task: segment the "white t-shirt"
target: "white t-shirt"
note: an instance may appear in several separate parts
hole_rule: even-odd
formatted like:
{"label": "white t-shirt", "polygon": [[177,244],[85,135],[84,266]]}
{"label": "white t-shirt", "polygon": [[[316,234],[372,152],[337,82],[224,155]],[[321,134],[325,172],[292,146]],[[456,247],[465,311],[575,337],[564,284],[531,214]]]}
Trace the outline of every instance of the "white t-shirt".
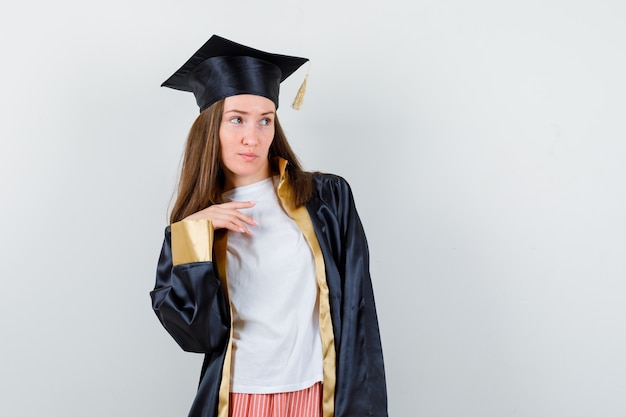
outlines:
{"label": "white t-shirt", "polygon": [[313,255],[309,245],[297,225],[283,210],[275,191],[279,177],[272,177],[250,185],[230,190],[223,195],[225,201],[255,201],[256,206],[241,211],[255,220],[259,226],[248,226],[252,234],[229,232],[227,254],[227,278],[233,314],[233,358],[231,374],[231,392],[263,394],[294,391],[306,388],[323,379],[321,341],[319,325],[318,292]]}

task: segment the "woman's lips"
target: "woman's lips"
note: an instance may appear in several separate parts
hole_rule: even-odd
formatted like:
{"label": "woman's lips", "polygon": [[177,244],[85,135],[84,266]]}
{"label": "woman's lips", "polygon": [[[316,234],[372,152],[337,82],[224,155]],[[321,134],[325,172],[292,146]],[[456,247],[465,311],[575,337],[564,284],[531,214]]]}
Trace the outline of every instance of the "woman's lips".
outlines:
{"label": "woman's lips", "polygon": [[240,156],[246,161],[250,161],[254,160],[257,156],[253,153],[240,153]]}

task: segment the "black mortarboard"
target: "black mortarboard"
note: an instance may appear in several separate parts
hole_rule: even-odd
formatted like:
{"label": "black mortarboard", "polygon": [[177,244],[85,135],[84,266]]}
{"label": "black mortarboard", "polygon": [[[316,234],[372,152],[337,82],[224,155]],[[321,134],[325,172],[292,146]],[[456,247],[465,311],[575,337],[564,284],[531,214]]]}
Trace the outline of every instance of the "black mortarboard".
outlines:
{"label": "black mortarboard", "polygon": [[162,84],[162,86],[194,93],[201,112],[219,100],[230,96],[242,94],[251,94],[265,97],[273,101],[278,109],[279,84],[309,60],[304,58],[268,53],[242,45],[216,35],[213,35],[184,65]]}

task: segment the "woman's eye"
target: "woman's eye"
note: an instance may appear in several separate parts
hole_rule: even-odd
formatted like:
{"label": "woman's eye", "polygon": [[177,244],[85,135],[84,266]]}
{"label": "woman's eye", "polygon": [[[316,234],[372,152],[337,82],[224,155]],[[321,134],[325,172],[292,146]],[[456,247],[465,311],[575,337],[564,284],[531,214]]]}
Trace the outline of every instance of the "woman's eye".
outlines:
{"label": "woman's eye", "polygon": [[230,122],[233,123],[238,124],[242,123],[242,118],[238,116],[230,118]]}
{"label": "woman's eye", "polygon": [[271,119],[267,118],[265,118],[261,120],[261,125],[266,126],[271,124]]}

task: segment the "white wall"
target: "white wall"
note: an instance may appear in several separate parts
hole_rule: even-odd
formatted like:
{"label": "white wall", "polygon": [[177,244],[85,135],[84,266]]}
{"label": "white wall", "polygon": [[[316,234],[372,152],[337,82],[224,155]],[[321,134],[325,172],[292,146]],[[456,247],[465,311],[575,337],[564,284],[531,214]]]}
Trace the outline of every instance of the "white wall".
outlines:
{"label": "white wall", "polygon": [[213,33],[262,49],[312,58],[308,90],[303,110],[295,113],[288,105],[305,73],[302,69],[283,85],[281,120],[306,167],[341,174],[351,182],[371,245],[372,269],[385,351],[391,416],[491,416],[626,416],[626,281],[626,48],[625,3],[618,0],[472,1],[242,1],[236,2],[119,0],[86,2],[38,1],[3,6],[0,15],[0,164],[2,291],[0,306],[0,416],[185,416],[194,394],[201,357],[180,351],[151,312],[149,295],[185,135],[197,112],[192,96],[158,86]]}

